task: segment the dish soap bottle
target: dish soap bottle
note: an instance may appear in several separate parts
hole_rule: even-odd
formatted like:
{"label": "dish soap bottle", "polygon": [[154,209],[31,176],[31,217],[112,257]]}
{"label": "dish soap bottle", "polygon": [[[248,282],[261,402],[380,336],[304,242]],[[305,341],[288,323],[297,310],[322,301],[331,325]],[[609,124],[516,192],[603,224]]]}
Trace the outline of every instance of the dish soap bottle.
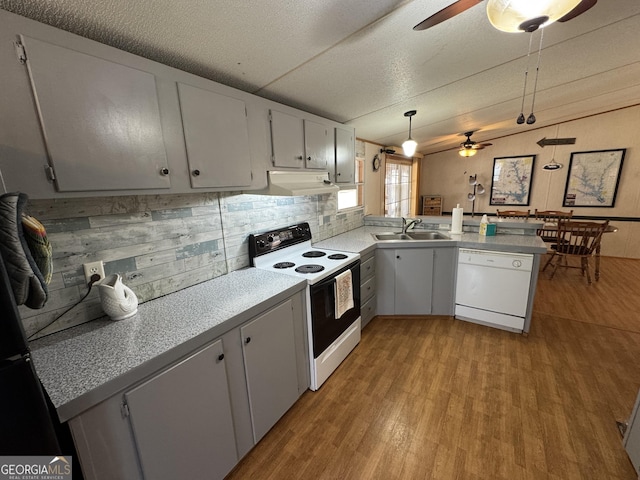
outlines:
{"label": "dish soap bottle", "polygon": [[490,236],[494,236],[496,232],[496,224],[490,223],[486,214],[484,214],[480,222],[479,231],[479,235]]}

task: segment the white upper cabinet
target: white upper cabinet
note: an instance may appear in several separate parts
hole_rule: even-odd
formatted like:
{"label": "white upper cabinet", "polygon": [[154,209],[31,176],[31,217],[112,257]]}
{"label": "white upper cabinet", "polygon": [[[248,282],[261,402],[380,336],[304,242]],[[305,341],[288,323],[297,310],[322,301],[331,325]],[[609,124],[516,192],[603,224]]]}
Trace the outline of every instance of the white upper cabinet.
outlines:
{"label": "white upper cabinet", "polygon": [[178,90],[191,184],[193,188],[250,186],[251,182],[251,159],[246,109],[245,103],[241,100],[191,86],[178,82]]}
{"label": "white upper cabinet", "polygon": [[336,183],[354,184],[355,180],[355,137],[353,129],[335,128],[335,162],[336,174],[335,179]]}
{"label": "white upper cabinet", "polygon": [[67,192],[170,188],[170,178],[163,136],[155,77],[149,73],[31,38],[20,36],[26,52],[27,65],[54,181],[59,192]]}
{"label": "white upper cabinet", "polygon": [[305,168],[322,169],[327,169],[329,162],[329,156],[333,154],[333,136],[328,133],[334,129],[321,124],[305,119],[304,124],[305,160]]}
{"label": "white upper cabinet", "polygon": [[318,169],[327,169],[333,158],[333,137],[331,133],[334,128],[313,121],[271,109],[270,114],[272,149],[272,160],[275,167]]}
{"label": "white upper cabinet", "polygon": [[272,157],[273,165],[277,167],[289,167],[300,168],[304,166],[304,135],[303,124],[300,118],[295,116],[274,110],[270,110],[270,115],[272,150]]}

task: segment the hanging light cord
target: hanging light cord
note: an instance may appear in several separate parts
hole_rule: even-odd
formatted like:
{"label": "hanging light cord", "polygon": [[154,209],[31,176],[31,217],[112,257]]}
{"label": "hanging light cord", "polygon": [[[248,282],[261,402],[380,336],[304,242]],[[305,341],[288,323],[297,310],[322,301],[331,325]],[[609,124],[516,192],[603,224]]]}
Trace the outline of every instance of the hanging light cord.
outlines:
{"label": "hanging light cord", "polygon": [[521,110],[520,114],[517,119],[517,124],[521,124],[525,122],[524,112],[524,106],[526,91],[528,75],[530,60],[530,58],[532,43],[533,34],[531,34],[530,37],[528,52],[527,57],[527,64],[524,77],[524,82],[522,99]]}
{"label": "hanging light cord", "polygon": [[537,89],[538,76],[541,56],[541,52],[543,41],[544,28],[541,29],[540,39],[536,69],[536,74],[535,78],[533,95],[532,102],[531,113],[527,119],[527,124],[531,124],[535,123],[536,119],[534,113],[534,108]]}

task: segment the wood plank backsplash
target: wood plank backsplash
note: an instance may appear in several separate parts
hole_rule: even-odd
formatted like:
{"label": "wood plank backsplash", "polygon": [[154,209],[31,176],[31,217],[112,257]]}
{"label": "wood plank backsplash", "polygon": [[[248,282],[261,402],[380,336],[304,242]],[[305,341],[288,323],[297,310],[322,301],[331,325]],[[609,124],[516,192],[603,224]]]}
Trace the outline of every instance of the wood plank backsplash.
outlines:
{"label": "wood plank backsplash", "polygon": [[[154,195],[45,200],[29,200],[28,212],[44,224],[53,248],[54,274],[49,289],[49,300],[43,309],[34,311],[21,305],[20,312],[28,336],[46,325],[80,299],[86,292],[82,263],[100,260],[105,261],[105,274],[120,273],[125,284],[133,289],[141,303],[245,267],[249,265],[247,239],[249,234],[305,221],[310,223],[314,240],[318,241],[363,226],[363,209],[337,213],[336,194],[295,197],[281,197],[226,192],[180,195]],[[38,337],[92,320],[103,315],[97,291],[93,291],[84,301],[34,337]]]}

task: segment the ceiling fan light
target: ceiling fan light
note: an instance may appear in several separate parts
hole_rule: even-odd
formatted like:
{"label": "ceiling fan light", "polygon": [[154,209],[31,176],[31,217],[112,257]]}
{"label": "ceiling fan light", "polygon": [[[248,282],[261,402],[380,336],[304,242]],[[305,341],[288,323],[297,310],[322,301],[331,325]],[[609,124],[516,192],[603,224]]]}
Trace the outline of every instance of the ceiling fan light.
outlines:
{"label": "ceiling fan light", "polygon": [[490,22],[496,29],[507,32],[533,31],[540,26],[546,26],[558,20],[575,8],[582,0],[488,0],[487,5],[487,15]]}
{"label": "ceiling fan light", "polygon": [[460,156],[465,157],[469,157],[474,156],[477,152],[477,150],[472,148],[463,148],[458,151],[458,152]]}
{"label": "ceiling fan light", "polygon": [[416,150],[417,146],[417,142],[409,137],[402,145],[404,155],[408,157],[412,157],[414,154]]}

